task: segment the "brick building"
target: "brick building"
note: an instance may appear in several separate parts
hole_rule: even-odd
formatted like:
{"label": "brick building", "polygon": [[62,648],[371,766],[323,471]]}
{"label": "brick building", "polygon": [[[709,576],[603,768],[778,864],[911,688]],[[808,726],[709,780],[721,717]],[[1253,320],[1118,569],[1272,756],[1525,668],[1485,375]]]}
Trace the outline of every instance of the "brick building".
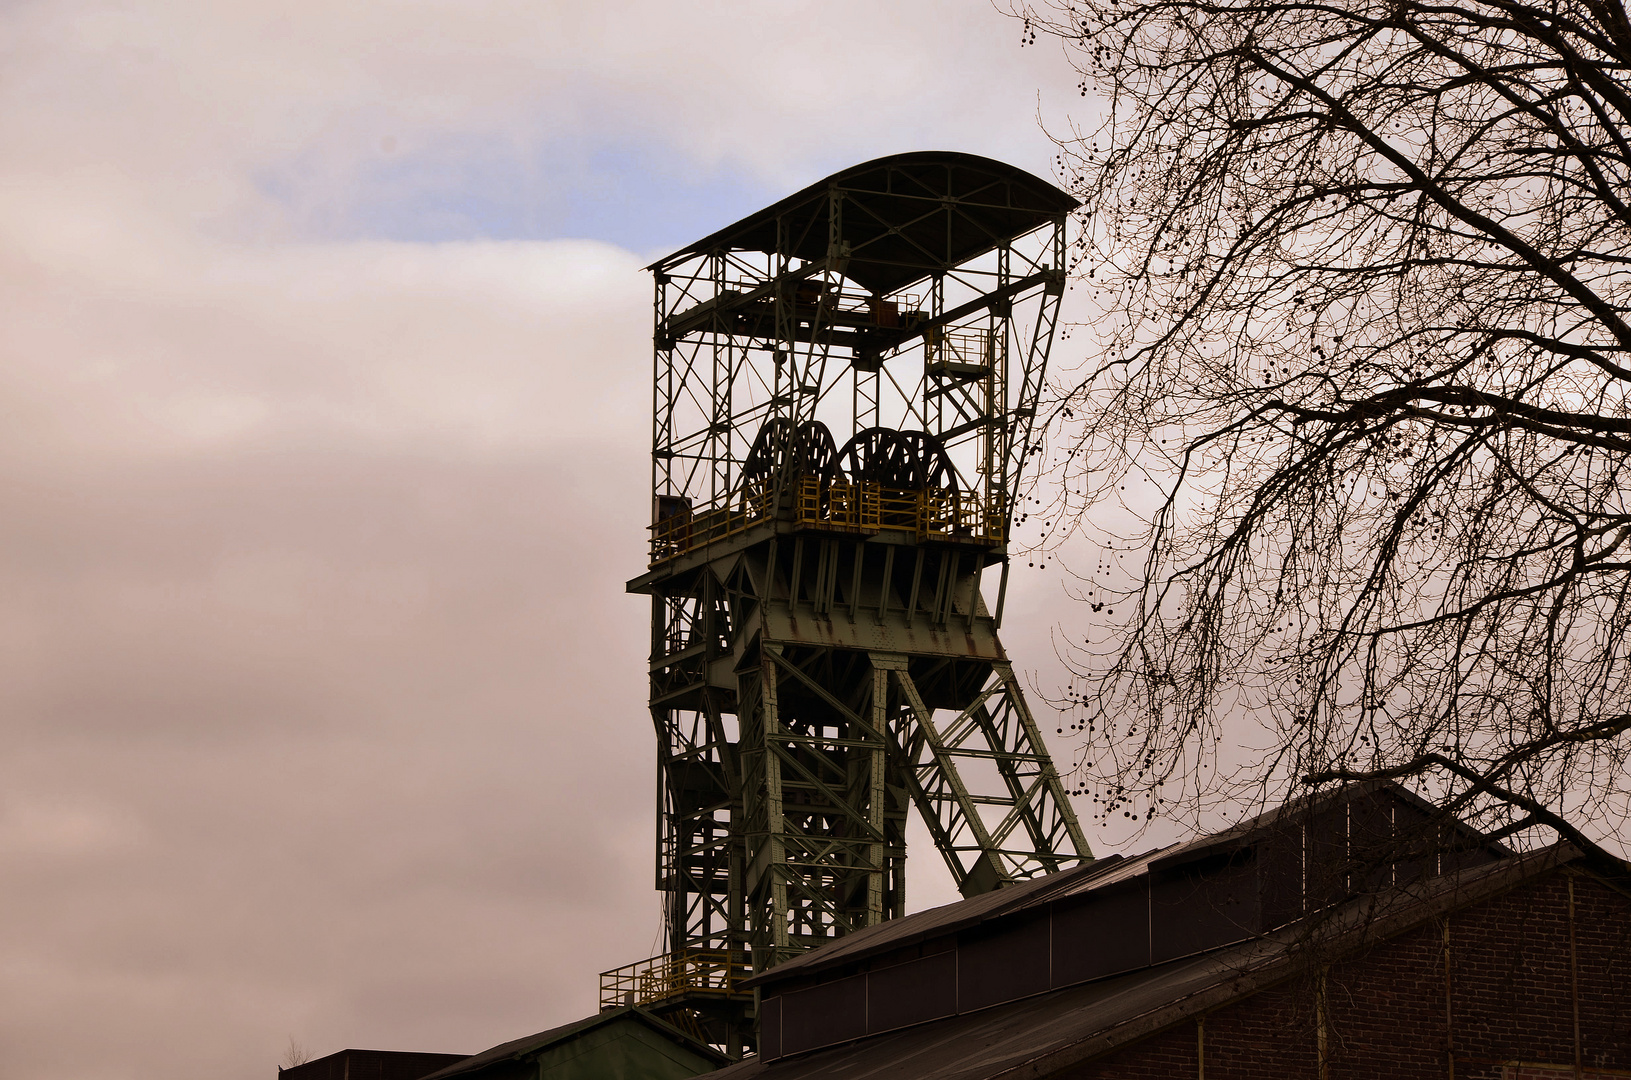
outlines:
{"label": "brick building", "polygon": [[1625,865],[1588,857],[1566,844],[1517,855],[1460,824],[1435,818],[1430,807],[1393,785],[1370,785],[1286,808],[1212,836],[1129,859],[1116,858],[874,927],[807,954],[760,977],[761,1054],[710,1075],[718,1080],[1077,1078],[1426,1078],[1437,1080],[1542,1080],[1631,1076],[1631,880]]}

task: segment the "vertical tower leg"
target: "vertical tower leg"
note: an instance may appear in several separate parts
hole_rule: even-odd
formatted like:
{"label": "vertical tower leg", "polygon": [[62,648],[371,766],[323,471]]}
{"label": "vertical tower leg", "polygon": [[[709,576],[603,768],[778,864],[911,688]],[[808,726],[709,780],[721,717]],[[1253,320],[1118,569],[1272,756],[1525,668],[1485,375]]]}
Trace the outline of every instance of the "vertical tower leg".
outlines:
{"label": "vertical tower leg", "polygon": [[869,823],[876,834],[868,849],[869,873],[867,878],[866,926],[874,925],[885,919],[884,898],[887,875],[887,855],[885,825],[886,803],[886,748],[884,737],[888,729],[887,702],[888,698],[887,673],[874,667],[872,675],[871,700],[871,725],[877,741],[870,753],[868,806]]}
{"label": "vertical tower leg", "polygon": [[900,876],[892,851],[902,850],[900,815],[891,816],[887,728],[872,721],[881,711],[874,699],[878,680],[859,655],[823,649],[789,649],[767,642],[751,675],[743,680],[743,699],[756,703],[743,717],[741,752],[744,792],[745,900],[753,915],[753,960],[756,970],[765,970],[803,950],[881,921],[897,904],[889,884]]}
{"label": "vertical tower leg", "polygon": [[789,951],[789,917],[786,872],[786,828],[781,761],[772,748],[779,733],[778,677],[773,647],[767,647],[761,654],[755,677],[744,679],[741,748],[743,767],[744,820],[743,841],[745,848],[743,897],[745,906],[756,913],[749,939],[755,972],[768,969],[774,962],[771,957],[785,958]]}

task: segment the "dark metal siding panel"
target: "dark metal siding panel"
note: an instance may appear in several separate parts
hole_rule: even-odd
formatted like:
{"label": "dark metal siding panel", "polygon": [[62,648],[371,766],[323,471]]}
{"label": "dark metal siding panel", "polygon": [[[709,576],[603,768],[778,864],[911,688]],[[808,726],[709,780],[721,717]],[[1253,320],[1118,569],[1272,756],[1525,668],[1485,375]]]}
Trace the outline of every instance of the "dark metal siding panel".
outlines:
{"label": "dark metal siding panel", "polygon": [[1350,867],[1348,841],[1348,805],[1340,803],[1333,808],[1313,815],[1305,830],[1304,887],[1305,909],[1311,909],[1341,902],[1348,894],[1347,880]]}
{"label": "dark metal siding panel", "polygon": [[786,1055],[862,1037],[866,1034],[866,975],[855,975],[804,990],[782,995],[782,1054]]}
{"label": "dark metal siding panel", "polygon": [[782,1003],[780,995],[765,998],[761,1003],[759,1013],[760,1028],[759,1051],[766,1060],[772,1060],[782,1056],[782,1039],[781,1035]]}
{"label": "dark metal siding panel", "polygon": [[1371,791],[1357,796],[1349,803],[1349,839],[1348,860],[1351,867],[1348,880],[1348,892],[1369,891],[1388,887],[1394,883],[1394,863],[1401,857],[1400,836],[1395,825],[1395,815],[1410,810],[1390,794]]}
{"label": "dark metal siding panel", "polygon": [[1050,988],[1051,951],[1051,921],[1045,909],[1027,917],[1005,920],[996,928],[971,930],[959,935],[957,980],[959,1013],[969,1011],[1043,992]]}
{"label": "dark metal siding panel", "polygon": [[791,989],[810,982],[825,981],[836,970],[862,960],[892,962],[897,952],[914,956],[933,950],[936,942],[957,931],[1007,913],[1044,904],[1054,893],[1062,893],[1108,875],[1138,876],[1142,864],[1113,855],[1091,863],[993,891],[952,904],[885,921],[783,963],[750,981],[756,985]]}
{"label": "dark metal siding panel", "polygon": [[1256,861],[1246,852],[1233,862],[1220,862],[1213,866],[1196,866],[1152,874],[1150,885],[1150,919],[1151,963],[1155,964],[1250,937],[1262,929]]}
{"label": "dark metal siding panel", "polygon": [[1303,910],[1303,863],[1304,847],[1301,825],[1287,823],[1276,826],[1266,832],[1255,848],[1259,883],[1259,899],[1263,926],[1268,929],[1299,918]]}
{"label": "dark metal siding panel", "polygon": [[1437,874],[1440,826],[1421,808],[1396,799],[1392,815],[1395,850],[1391,853],[1393,861],[1392,878],[1394,884],[1403,884]]}
{"label": "dark metal siding panel", "polygon": [[1051,986],[1058,988],[1146,966],[1150,963],[1148,923],[1149,914],[1147,879],[1140,880],[1094,894],[1086,901],[1060,902],[1053,909]]}
{"label": "dark metal siding panel", "polygon": [[957,1010],[957,951],[949,950],[916,960],[870,972],[868,976],[867,1007],[867,1032],[874,1034],[954,1014]]}

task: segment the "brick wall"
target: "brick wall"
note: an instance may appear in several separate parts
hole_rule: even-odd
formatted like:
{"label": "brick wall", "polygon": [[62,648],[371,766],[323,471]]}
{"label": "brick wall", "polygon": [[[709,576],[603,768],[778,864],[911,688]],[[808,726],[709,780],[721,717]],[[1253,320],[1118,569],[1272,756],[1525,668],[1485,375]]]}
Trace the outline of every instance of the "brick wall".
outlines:
{"label": "brick wall", "polygon": [[[1267,1077],[1307,1077],[1313,1080],[1429,1080],[1557,1080],[1574,1075],[1575,981],[1577,977],[1583,1080],[1631,1077],[1631,899],[1592,878],[1559,871],[1508,893],[1454,913],[1445,921],[1423,926],[1357,954],[1340,958],[1275,987],[1058,1074],[1059,1080],[1260,1080]],[[1575,972],[1571,977],[1569,881],[1573,881]]]}

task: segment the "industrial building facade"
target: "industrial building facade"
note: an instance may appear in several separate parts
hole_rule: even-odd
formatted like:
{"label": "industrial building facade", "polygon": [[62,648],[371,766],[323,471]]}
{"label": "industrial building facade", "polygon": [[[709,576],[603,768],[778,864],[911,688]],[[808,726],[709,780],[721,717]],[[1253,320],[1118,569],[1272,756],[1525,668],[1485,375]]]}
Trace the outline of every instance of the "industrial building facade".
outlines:
{"label": "industrial building facade", "polygon": [[1439,820],[1403,791],[1387,786],[1347,792],[1315,808],[1294,806],[1223,833],[1131,859],[1113,859],[876,927],[792,961],[761,978],[761,1055],[713,1074],[720,1080],[1074,1078],[1307,1078],[1390,1077],[1483,1080],[1631,1076],[1631,900],[1623,867],[1595,860],[1566,845],[1519,855]]}
{"label": "industrial building facade", "polygon": [[[1346,956],[1275,985],[1230,996],[1226,1004],[1192,1012],[1175,1002],[1167,1015],[1182,1018],[1154,1035],[1071,1066],[1036,1074],[1090,1078],[1185,1077],[1461,1077],[1470,1080],[1541,1080],[1579,1075],[1586,1078],[1631,1075],[1631,898],[1559,852],[1529,862],[1532,876],[1486,899],[1428,916],[1395,937],[1367,943]],[[1490,886],[1508,886],[1499,875]]]}
{"label": "industrial building facade", "polygon": [[1393,785],[1377,783],[1297,802],[1220,833],[1128,858],[1117,856],[876,925],[812,950],[755,978],[760,1053],[731,1065],[717,1049],[638,1007],[624,1006],[469,1057],[348,1051],[280,1073],[280,1080],[444,1076],[458,1080],[677,1080],[703,1073],[718,1080],[1209,1080],[1420,1078],[1424,1080],[1543,1080],[1631,1078],[1631,872],[1625,864],[1564,845],[1516,854]]}

